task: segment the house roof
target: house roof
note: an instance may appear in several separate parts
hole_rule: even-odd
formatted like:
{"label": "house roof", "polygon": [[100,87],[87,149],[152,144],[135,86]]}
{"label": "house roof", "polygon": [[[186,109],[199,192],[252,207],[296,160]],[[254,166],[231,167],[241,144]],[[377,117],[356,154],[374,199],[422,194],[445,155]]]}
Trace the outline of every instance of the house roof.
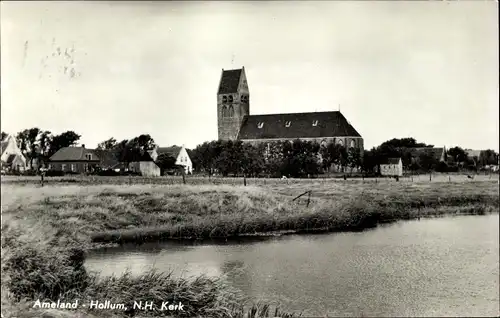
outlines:
{"label": "house roof", "polygon": [[82,147],[65,147],[60,149],[53,155],[50,158],[51,161],[88,161],[85,156],[87,154],[92,154],[92,161],[98,161],[100,160],[93,149],[90,149]]}
{"label": "house roof", "polygon": [[242,69],[236,69],[232,70],[223,70],[219,87],[218,94],[223,94],[236,93],[238,88],[239,83],[242,72]]}
{"label": "house roof", "polygon": [[349,136],[356,137],[361,137],[354,127],[350,125],[346,118],[342,115],[340,111],[332,111],[328,112],[294,113],[283,114],[253,115],[245,116],[242,126],[239,133],[239,139],[254,139],[309,138],[332,137],[345,137]]}
{"label": "house roof", "polygon": [[383,158],[380,164],[383,165],[396,165],[400,163],[401,158]]}
{"label": "house roof", "polygon": [[114,150],[110,150],[96,149],[94,151],[100,160],[101,167],[105,169],[108,168],[112,168],[118,164],[120,163],[119,157],[120,155],[118,151]]}
{"label": "house roof", "polygon": [[173,158],[177,159],[178,156],[182,148],[183,147],[177,146],[173,146],[169,147],[160,147],[156,150],[158,155],[163,154],[168,154],[168,155],[173,157]]}
{"label": "house roof", "polygon": [[418,157],[421,153],[425,153],[432,156],[437,159],[440,159],[442,155],[445,150],[444,148],[424,147],[421,147],[417,148],[411,148],[409,149],[412,157]]}
{"label": "house roof", "polygon": [[464,150],[469,158],[474,157],[479,157],[481,152],[481,150],[474,150],[470,149],[466,149]]}
{"label": "house roof", "polygon": [[6,141],[1,141],[1,152],[0,154],[3,154],[7,147],[8,143],[7,139]]}
{"label": "house roof", "polygon": [[10,154],[7,158],[6,163],[8,164],[12,164],[14,161],[16,157],[16,155],[14,154]]}

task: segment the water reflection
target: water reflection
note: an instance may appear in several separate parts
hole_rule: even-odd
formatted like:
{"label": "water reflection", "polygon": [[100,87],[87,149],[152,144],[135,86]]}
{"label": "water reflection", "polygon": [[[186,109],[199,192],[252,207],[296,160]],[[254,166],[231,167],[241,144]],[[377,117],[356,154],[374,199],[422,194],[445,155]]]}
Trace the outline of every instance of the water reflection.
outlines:
{"label": "water reflection", "polygon": [[150,265],[162,270],[175,270],[177,274],[184,276],[202,274],[218,276],[223,274],[229,284],[255,300],[278,301],[290,311],[303,311],[304,315],[359,316],[433,316],[482,315],[499,316],[499,236],[498,215],[471,216],[403,222],[360,233],[341,233],[325,235],[291,236],[248,243],[200,244],[183,245],[168,243],[126,247],[97,252],[87,258],[87,268],[101,270],[103,275],[118,273],[128,266],[137,274]]}

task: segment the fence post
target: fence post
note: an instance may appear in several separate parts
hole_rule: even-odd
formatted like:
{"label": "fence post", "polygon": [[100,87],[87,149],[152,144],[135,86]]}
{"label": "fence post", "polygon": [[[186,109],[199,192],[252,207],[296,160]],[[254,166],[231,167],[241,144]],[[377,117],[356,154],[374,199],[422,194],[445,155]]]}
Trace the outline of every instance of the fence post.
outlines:
{"label": "fence post", "polygon": [[432,179],[432,172],[430,172],[429,175],[429,181],[433,180]]}
{"label": "fence post", "polygon": [[308,207],[310,203],[311,190],[310,192],[309,190],[308,194],[308,198],[306,207]]}
{"label": "fence post", "polygon": [[244,175],[244,186],[246,186],[246,175]]}

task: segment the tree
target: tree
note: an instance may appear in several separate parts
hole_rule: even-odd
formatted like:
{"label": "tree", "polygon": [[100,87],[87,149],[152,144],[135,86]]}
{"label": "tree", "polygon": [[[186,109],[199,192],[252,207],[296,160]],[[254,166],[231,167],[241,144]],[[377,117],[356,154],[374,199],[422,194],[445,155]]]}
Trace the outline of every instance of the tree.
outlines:
{"label": "tree", "polygon": [[347,158],[347,163],[348,165],[351,169],[351,174],[353,170],[353,169],[361,166],[361,156],[360,149],[355,147],[351,148],[349,148]]}
{"label": "tree", "polygon": [[52,141],[52,136],[50,131],[44,131],[40,134],[38,143],[39,145],[39,153],[40,159],[43,163],[47,161],[50,149],[50,145]]}
{"label": "tree", "polygon": [[452,160],[458,164],[462,164],[467,162],[467,154],[463,148],[457,146],[455,147],[449,148],[447,152],[448,156],[449,156],[454,159]]}
{"label": "tree", "polygon": [[158,156],[156,162],[156,163],[161,170],[161,174],[163,175],[164,171],[167,170],[175,168],[176,164],[176,158],[173,157],[168,154],[164,153],[159,155]]}
{"label": "tree", "polygon": [[497,156],[498,156],[494,150],[488,149],[489,150],[485,150],[481,151],[478,159],[479,163],[480,166],[483,167],[487,165],[491,165],[498,164]]}
{"label": "tree", "polygon": [[112,137],[98,144],[97,149],[102,150],[110,150],[115,148],[117,144],[117,140],[114,138]]}
{"label": "tree", "polygon": [[80,138],[82,136],[72,131],[67,131],[55,136],[54,136],[50,142],[50,146],[49,157],[56,153],[59,149],[70,146],[75,145]]}
{"label": "tree", "polygon": [[28,156],[27,151],[28,153],[28,129],[25,129],[17,134],[16,136],[16,140],[19,148],[23,155],[26,157]]}
{"label": "tree", "polygon": [[40,128],[35,127],[34,128],[28,129],[26,133],[27,140],[27,146],[28,150],[27,153],[27,157],[29,160],[31,169],[33,169],[33,160],[39,157],[38,147],[37,143],[38,141],[38,137],[41,132]]}
{"label": "tree", "polygon": [[363,154],[362,166],[362,170],[366,173],[370,173],[374,172],[375,168],[376,168],[378,163],[376,150],[377,149],[373,148],[370,150],[365,150]]}
{"label": "tree", "polygon": [[431,155],[427,153],[423,152],[419,154],[418,162],[420,167],[427,171],[428,172],[435,168],[436,167],[438,163],[436,159]]}

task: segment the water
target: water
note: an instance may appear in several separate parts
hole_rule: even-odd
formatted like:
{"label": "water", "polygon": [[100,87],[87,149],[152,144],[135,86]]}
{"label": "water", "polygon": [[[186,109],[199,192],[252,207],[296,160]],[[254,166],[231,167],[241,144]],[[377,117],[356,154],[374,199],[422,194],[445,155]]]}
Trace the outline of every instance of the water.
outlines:
{"label": "water", "polygon": [[88,269],[101,271],[102,275],[119,274],[128,269],[137,274],[152,266],[165,271],[173,269],[177,275],[189,276],[204,273],[208,275],[227,274],[228,282],[256,300],[279,301],[286,310],[303,312],[304,315],[357,316],[493,316],[499,316],[499,215],[495,214],[484,216],[463,216],[402,222],[359,233],[348,233],[282,237],[264,241],[215,245],[182,245],[170,243],[158,243],[139,246],[123,246],[118,248],[98,250],[89,255],[86,264]]}

